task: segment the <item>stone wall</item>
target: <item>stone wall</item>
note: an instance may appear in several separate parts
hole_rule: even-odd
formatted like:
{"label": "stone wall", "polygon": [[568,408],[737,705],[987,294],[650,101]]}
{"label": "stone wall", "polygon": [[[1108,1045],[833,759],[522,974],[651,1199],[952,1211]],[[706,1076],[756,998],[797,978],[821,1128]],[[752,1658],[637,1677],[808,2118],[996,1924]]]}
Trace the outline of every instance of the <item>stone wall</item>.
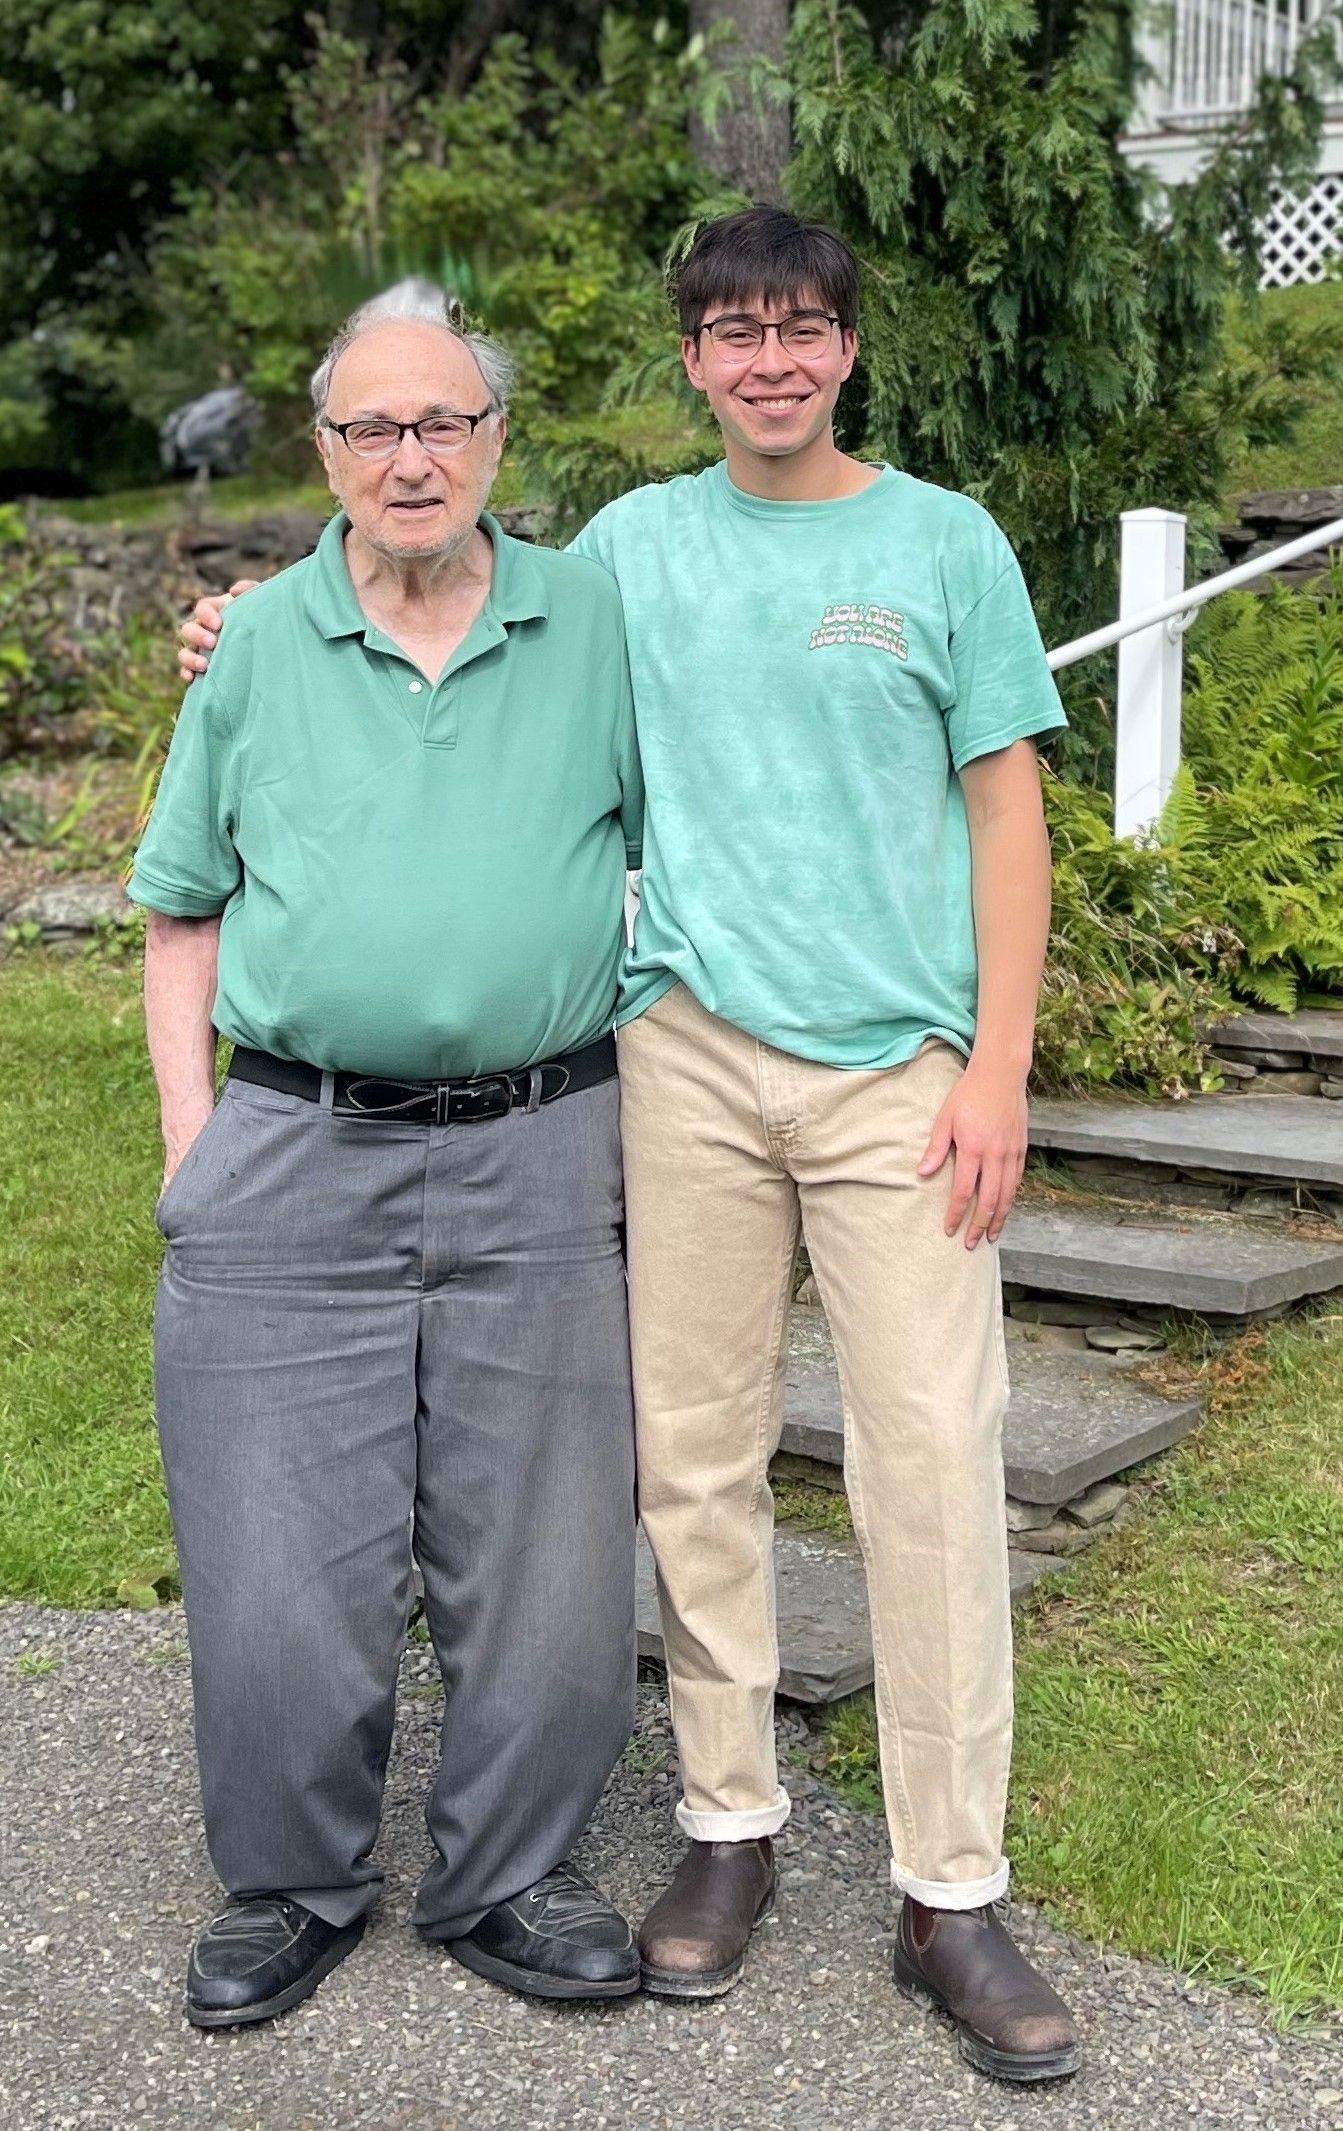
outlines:
{"label": "stone wall", "polygon": [[[114,624],[130,612],[163,608],[184,612],[202,592],[224,590],[239,577],[269,578],[312,551],[327,520],[320,512],[295,509],[270,512],[240,521],[186,517],[169,524],[143,527],[85,526],[44,512],[41,523],[45,537],[75,557],[69,578],[72,626],[82,632]],[[525,540],[539,538],[544,514],[535,510],[502,510],[498,515],[505,530]]]}
{"label": "stone wall", "polygon": [[[1239,502],[1239,523],[1219,528],[1219,537],[1227,567],[1254,559],[1308,532],[1319,529],[1343,517],[1343,484],[1312,489],[1259,492],[1243,496]],[[1280,571],[1269,573],[1257,583],[1276,582],[1298,588],[1308,585],[1328,571],[1330,550],[1321,549]]]}

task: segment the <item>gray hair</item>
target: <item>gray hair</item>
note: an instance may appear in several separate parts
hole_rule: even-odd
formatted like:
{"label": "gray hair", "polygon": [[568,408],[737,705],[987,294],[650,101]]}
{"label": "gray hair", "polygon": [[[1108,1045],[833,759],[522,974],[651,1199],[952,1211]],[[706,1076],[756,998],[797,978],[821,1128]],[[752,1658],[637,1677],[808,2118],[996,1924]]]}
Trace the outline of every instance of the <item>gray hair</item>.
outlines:
{"label": "gray hair", "polygon": [[406,320],[437,324],[450,332],[474,356],[487,391],[490,411],[504,414],[517,369],[513,358],[500,342],[482,332],[466,330],[462,304],[438,283],[412,276],[392,286],[354,312],[335,335],[310,380],[314,415],[320,420],[326,409],[333,371],[341,355],[362,333],[389,321]]}

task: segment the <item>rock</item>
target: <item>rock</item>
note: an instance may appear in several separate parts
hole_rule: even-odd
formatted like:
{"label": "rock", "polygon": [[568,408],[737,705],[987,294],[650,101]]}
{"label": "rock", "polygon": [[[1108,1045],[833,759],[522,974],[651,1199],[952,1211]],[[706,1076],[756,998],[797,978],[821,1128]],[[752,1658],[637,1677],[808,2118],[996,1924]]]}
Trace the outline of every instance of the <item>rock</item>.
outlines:
{"label": "rock", "polygon": [[1276,1189],[1269,1187],[1256,1187],[1245,1191],[1237,1203],[1237,1211],[1249,1214],[1278,1216],[1286,1218],[1296,1209],[1296,1195],[1291,1189]]}
{"label": "rock", "polygon": [[1306,1066],[1309,1058],[1307,1052],[1257,1046],[1234,1046],[1228,1043],[1216,1045],[1213,1055],[1220,1061],[1235,1065],[1244,1064],[1255,1070],[1271,1072],[1299,1069]]}
{"label": "rock", "polygon": [[1317,488],[1252,493],[1240,498],[1238,507],[1241,522],[1252,529],[1281,534],[1283,542],[1307,531],[1322,528],[1343,516],[1343,485],[1330,485]]}
{"label": "rock", "polygon": [[796,1304],[802,1307],[820,1307],[821,1299],[814,1275],[808,1272],[799,1287],[794,1299]]}
{"label": "rock", "polygon": [[1013,1543],[1018,1550],[1064,1556],[1074,1554],[1092,1543],[1095,1533],[1078,1525],[1056,1518],[1043,1527],[1014,1534]]}
{"label": "rock", "polygon": [[1222,1095],[1195,1096],[1180,1102],[1099,1101],[1076,1098],[1046,1098],[1033,1103],[1030,1121],[1031,1146],[1070,1155],[1085,1154],[1113,1161],[1161,1161],[1172,1167],[1261,1180],[1277,1178],[1343,1188],[1343,1116],[1309,1097],[1263,1096],[1256,1090],[1233,1099]]}
{"label": "rock", "polygon": [[1085,1326],[1114,1321],[1114,1315],[1104,1302],[1027,1298],[1010,1304],[1010,1315],[1019,1321],[1058,1326]]}
{"label": "rock", "polygon": [[8,913],[8,924],[39,926],[45,939],[57,939],[77,934],[92,934],[102,919],[123,920],[132,914],[133,906],[127,901],[120,881],[75,879],[53,883],[40,889]]}
{"label": "rock", "polygon": [[[1019,1502],[1058,1505],[1078,1497],[1094,1483],[1132,1467],[1182,1439],[1198,1421],[1201,1402],[1188,1396],[1169,1398],[1139,1381],[1112,1356],[1086,1349],[1060,1352],[1040,1342],[1051,1331],[1068,1340],[1079,1336],[1073,1329],[1015,1325],[1008,1319],[1006,1329],[1013,1334],[1010,1367],[1013,1391],[1003,1426],[1004,1491]],[[842,1465],[843,1429],[837,1377],[828,1341],[800,1337],[796,1311],[790,1333],[782,1448],[804,1473],[809,1460],[817,1472]]]}
{"label": "rock", "polygon": [[1343,1059],[1343,1001],[1339,1007],[1307,1007],[1289,1015],[1265,1011],[1245,1011],[1207,1031],[1207,1039],[1217,1053],[1226,1050],[1254,1060],[1261,1053],[1302,1054],[1302,1062],[1318,1066],[1329,1060]]}
{"label": "rock", "polygon": [[1059,1325],[1048,1323],[1033,1322],[1028,1324],[1013,1316],[1006,1321],[1005,1330],[1008,1339],[1024,1341],[1034,1346],[1050,1347],[1078,1352],[1087,1348],[1087,1332],[1083,1326]]}
{"label": "rock", "polygon": [[[999,1245],[1002,1268],[1031,1283],[1037,1300],[1012,1305],[1010,1321],[1019,1327],[1032,1318],[1096,1325],[1122,1320],[1123,1308],[1137,1304],[1163,1313],[1170,1308],[1249,1315],[1274,1304],[1343,1286],[1343,1253],[1334,1245],[1163,1215],[1161,1219],[1128,1216],[1116,1208],[1105,1212],[1020,1207],[1011,1213]],[[1149,1320],[1140,1320],[1136,1329],[1154,1329]],[[1334,1115],[1320,1104],[1318,1115]]]}
{"label": "rock", "polygon": [[1049,1505],[1023,1502],[1009,1496],[1006,1500],[1006,1520],[1009,1533],[1015,1534],[1044,1528],[1054,1520],[1055,1510]]}
{"label": "rock", "polygon": [[1214,1051],[1212,1055],[1214,1062],[1224,1078],[1230,1083],[1244,1083],[1257,1079],[1257,1067],[1243,1057],[1235,1057],[1220,1051]]}
{"label": "rock", "polygon": [[1085,1336],[1087,1344],[1098,1351],[1117,1354],[1125,1352],[1156,1351],[1164,1348],[1165,1342],[1158,1332],[1147,1329],[1131,1329],[1115,1324],[1095,1326],[1088,1329]]}
{"label": "rock", "polygon": [[1305,1070],[1276,1069],[1257,1076],[1255,1093],[1277,1095],[1319,1096],[1322,1085],[1321,1073]]}
{"label": "rock", "polygon": [[1064,1506],[1063,1517],[1089,1529],[1110,1522],[1129,1497],[1130,1489],[1119,1481],[1104,1481],[1087,1490],[1085,1494]]}
{"label": "rock", "polygon": [[1320,1091],[1321,1095],[1329,1099],[1343,1099],[1343,1079],[1327,1077],[1322,1080]]}

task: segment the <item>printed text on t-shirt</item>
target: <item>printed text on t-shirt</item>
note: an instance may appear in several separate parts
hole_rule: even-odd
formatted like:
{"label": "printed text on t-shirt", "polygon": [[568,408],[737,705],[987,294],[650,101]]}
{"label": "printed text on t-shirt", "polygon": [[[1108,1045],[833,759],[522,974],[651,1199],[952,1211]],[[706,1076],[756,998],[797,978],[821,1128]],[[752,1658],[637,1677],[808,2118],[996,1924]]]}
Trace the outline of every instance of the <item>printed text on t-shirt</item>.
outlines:
{"label": "printed text on t-shirt", "polygon": [[810,634],[808,648],[812,650],[840,645],[867,645],[903,659],[908,658],[908,644],[903,634],[904,616],[884,606],[857,602],[841,602],[827,606],[819,626]]}

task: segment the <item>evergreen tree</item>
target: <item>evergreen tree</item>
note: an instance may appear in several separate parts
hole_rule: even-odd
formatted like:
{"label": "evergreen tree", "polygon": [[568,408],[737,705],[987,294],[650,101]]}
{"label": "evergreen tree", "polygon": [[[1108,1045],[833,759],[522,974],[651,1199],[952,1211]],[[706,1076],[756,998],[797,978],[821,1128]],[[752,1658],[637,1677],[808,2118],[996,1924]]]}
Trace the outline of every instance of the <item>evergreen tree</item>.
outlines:
{"label": "evergreen tree", "polygon": [[1319,354],[1280,330],[1262,336],[1255,363],[1232,361],[1225,341],[1228,292],[1257,284],[1256,224],[1276,184],[1312,177],[1326,84],[1338,76],[1332,23],[1305,39],[1290,77],[1262,84],[1254,113],[1193,183],[1164,197],[1115,145],[1132,107],[1136,71],[1133,0],[1060,0],[1041,17],[1025,0],[931,0],[915,9],[874,6],[870,17],[846,0],[797,0],[788,58],[796,152],[787,176],[789,203],[842,229],[863,262],[862,355],[847,415],[849,440],[925,478],[978,496],[1016,542],[1053,642],[1113,615],[1119,510],[1161,504],[1211,521],[1237,451],[1285,428],[1296,409],[1291,384]]}

